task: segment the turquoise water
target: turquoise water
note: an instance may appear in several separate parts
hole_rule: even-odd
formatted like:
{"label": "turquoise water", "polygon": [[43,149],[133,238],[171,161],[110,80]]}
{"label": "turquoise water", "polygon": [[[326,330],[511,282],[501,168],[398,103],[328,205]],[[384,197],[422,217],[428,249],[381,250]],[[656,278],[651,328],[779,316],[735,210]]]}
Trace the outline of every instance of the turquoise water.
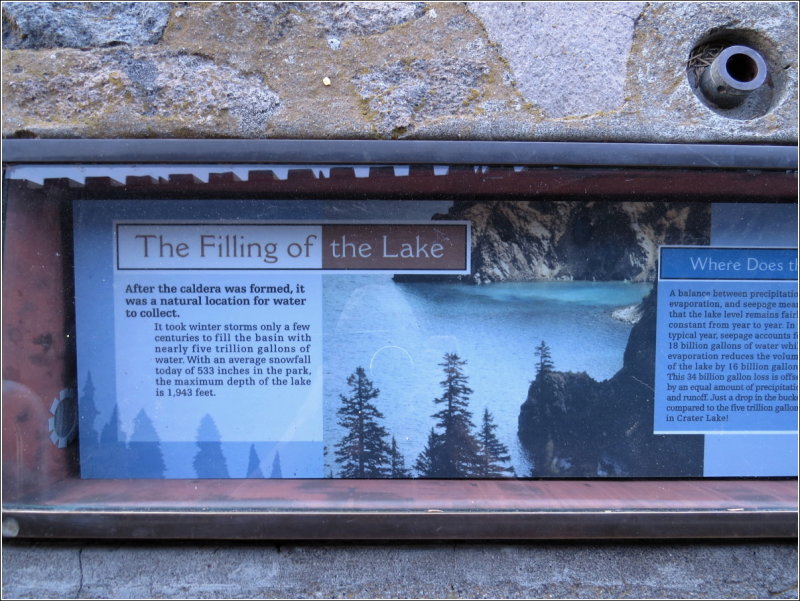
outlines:
{"label": "turquoise water", "polygon": [[381,393],[375,402],[386,418],[384,424],[395,438],[409,468],[423,448],[434,421],[430,416],[436,411],[433,399],[441,394],[442,371],[439,366],[445,353],[454,352],[467,362],[465,369],[472,392],[470,404],[476,426],[486,406],[493,413],[499,439],[508,446],[517,474],[528,475],[530,468],[518,445],[516,433],[519,410],[535,372],[535,347],[543,340],[550,346],[556,370],[584,371],[597,380],[609,379],[620,367],[631,326],[611,317],[612,310],[637,303],[649,292],[650,284],[576,282],[502,283],[479,286],[437,283],[394,283],[388,275],[326,276],[324,284],[324,355],[325,439],[331,459],[334,445],[343,436],[336,417],[340,394],[348,394],[346,379],[360,365]]}

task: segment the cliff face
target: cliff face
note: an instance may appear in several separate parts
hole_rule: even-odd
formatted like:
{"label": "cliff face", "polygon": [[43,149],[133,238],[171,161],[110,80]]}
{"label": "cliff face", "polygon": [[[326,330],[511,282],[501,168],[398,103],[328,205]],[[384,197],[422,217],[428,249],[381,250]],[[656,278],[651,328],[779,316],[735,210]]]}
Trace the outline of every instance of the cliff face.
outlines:
{"label": "cliff face", "polygon": [[609,380],[599,383],[584,373],[553,372],[537,378],[530,386],[527,398],[521,407],[518,425],[519,440],[534,464],[533,473],[534,477],[702,477],[704,437],[700,435],[665,436],[652,434],[655,354],[656,294],[655,287],[643,302],[643,317],[632,330],[625,352],[623,368]]}
{"label": "cliff face", "polygon": [[571,201],[484,202],[457,202],[443,218],[472,221],[472,281],[477,284],[504,281],[531,281],[545,279],[576,280],[625,280],[637,282],[654,280],[658,246],[662,244],[707,244],[710,225],[710,208],[708,203]]}

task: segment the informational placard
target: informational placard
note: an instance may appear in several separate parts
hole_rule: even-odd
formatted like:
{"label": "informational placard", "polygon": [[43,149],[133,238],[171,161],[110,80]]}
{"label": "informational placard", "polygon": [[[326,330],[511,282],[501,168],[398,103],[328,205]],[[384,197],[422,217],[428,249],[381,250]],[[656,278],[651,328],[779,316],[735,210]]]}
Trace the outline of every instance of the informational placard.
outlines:
{"label": "informational placard", "polygon": [[797,286],[796,214],[793,205],[651,201],[631,202],[551,201],[109,200],[82,199],[73,204],[81,477],[86,478],[629,478],[727,476],[790,476],[796,473],[797,363]]}
{"label": "informational placard", "polygon": [[[322,477],[324,456],[323,415],[323,273],[397,273],[463,275],[469,273],[470,223],[298,222],[164,219],[164,209],[147,211],[154,219],[119,219],[119,212],[88,209],[93,203],[77,203],[76,278],[81,336],[81,366],[85,365],[81,411],[81,460],[83,477]],[[113,407],[104,426],[98,427],[97,416],[107,413]],[[101,249],[112,248],[110,256]]]}
{"label": "informational placard", "polygon": [[656,367],[655,433],[790,433],[797,430],[797,356],[798,330],[797,249],[682,247],[661,247],[659,280],[657,346],[661,351]]}

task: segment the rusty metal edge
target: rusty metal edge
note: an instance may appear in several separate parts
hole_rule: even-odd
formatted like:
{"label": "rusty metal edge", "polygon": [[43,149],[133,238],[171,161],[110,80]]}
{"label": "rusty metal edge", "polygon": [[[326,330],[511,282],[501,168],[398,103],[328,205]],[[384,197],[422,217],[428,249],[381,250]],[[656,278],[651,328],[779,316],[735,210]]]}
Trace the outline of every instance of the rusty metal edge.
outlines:
{"label": "rusty metal edge", "polygon": [[206,512],[54,511],[19,510],[3,512],[4,537],[13,534],[15,538],[69,538],[116,539],[127,538],[165,540],[189,539],[266,540],[448,540],[639,539],[796,538],[798,534],[798,515],[795,511],[646,511],[436,512],[327,511],[309,512]]}

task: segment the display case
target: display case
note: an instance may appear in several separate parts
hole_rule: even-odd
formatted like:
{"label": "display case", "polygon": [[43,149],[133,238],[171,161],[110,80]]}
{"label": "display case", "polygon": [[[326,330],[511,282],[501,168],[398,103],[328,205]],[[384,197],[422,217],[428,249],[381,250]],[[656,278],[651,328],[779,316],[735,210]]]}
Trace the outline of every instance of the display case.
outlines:
{"label": "display case", "polygon": [[23,140],[4,140],[3,313],[3,534],[12,537],[290,539],[454,539],[780,537],[797,535],[797,156],[796,147],[496,142],[221,140]]}

